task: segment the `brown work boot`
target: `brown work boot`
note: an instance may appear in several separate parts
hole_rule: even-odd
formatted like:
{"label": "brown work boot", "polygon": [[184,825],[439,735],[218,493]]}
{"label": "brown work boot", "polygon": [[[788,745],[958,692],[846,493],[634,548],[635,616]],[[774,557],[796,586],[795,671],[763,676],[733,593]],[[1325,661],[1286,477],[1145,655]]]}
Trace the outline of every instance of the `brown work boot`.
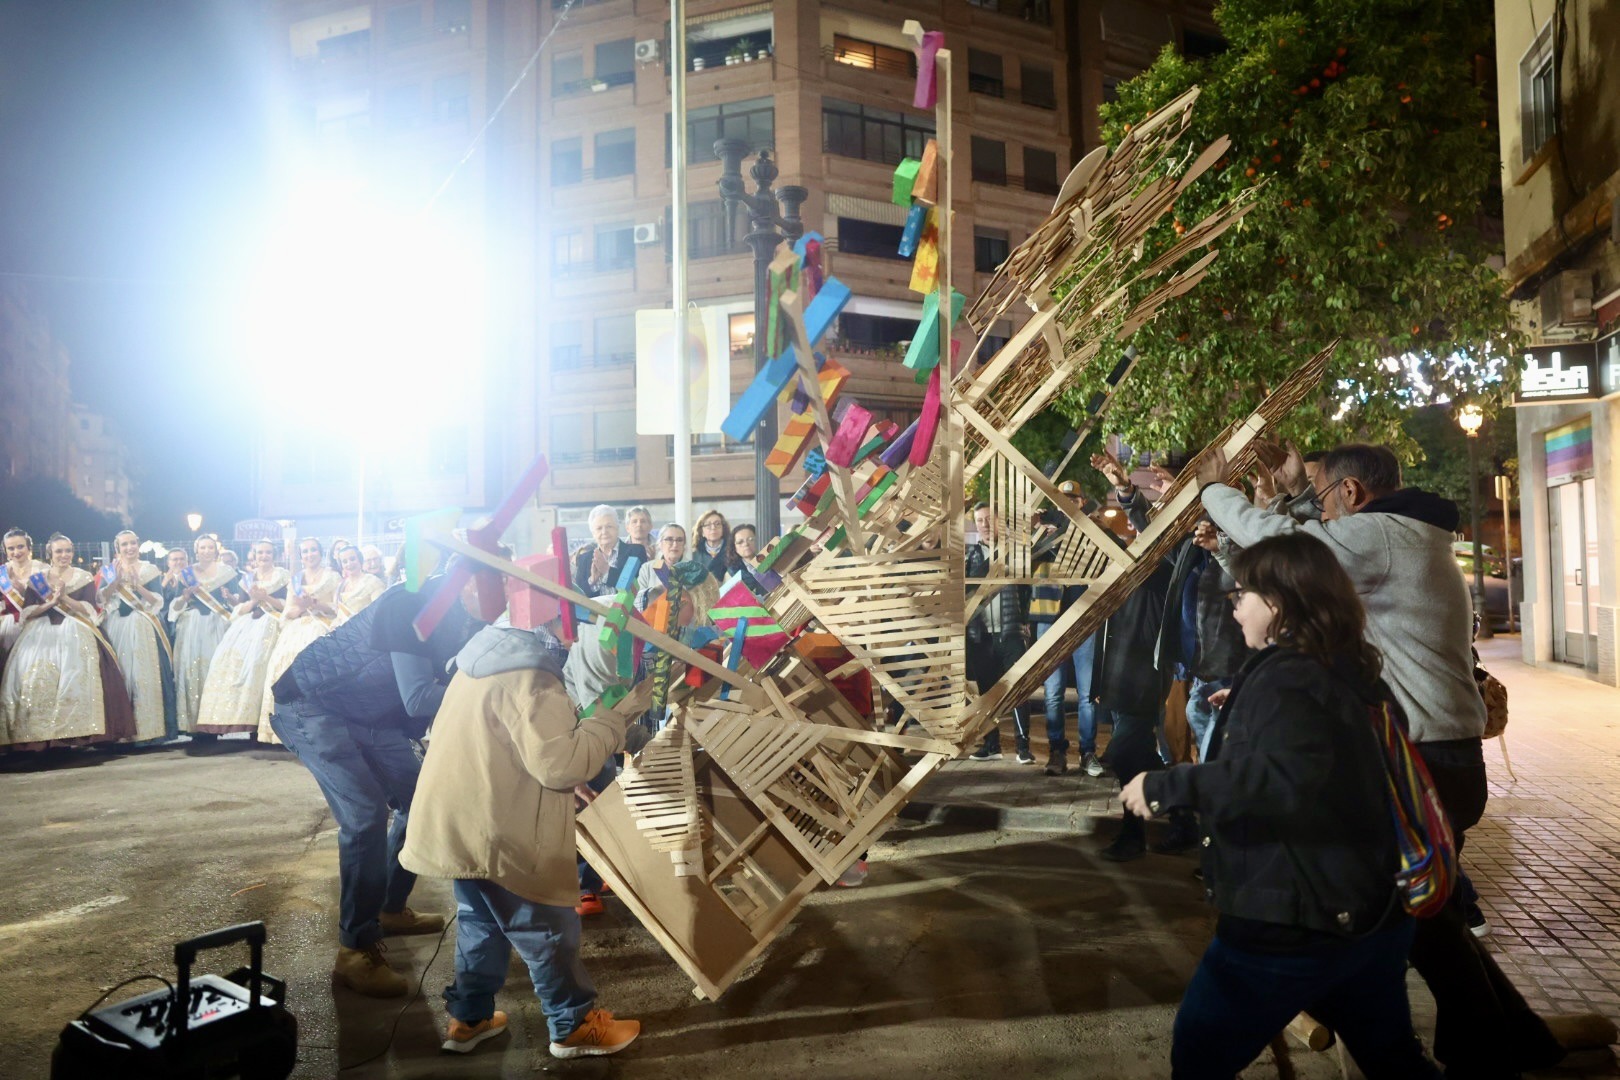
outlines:
{"label": "brown work boot", "polygon": [[343,986],[365,996],[382,998],[404,996],[409,990],[408,980],[389,966],[380,941],[362,949],[339,948],[333,975]]}
{"label": "brown work boot", "polygon": [[551,1042],[550,1049],[552,1056],[560,1059],[613,1054],[623,1049],[636,1039],[640,1031],[640,1021],[614,1019],[613,1014],[605,1009],[593,1009],[587,1015],[583,1023],[562,1042]]}
{"label": "brown work boot", "polygon": [[434,914],[421,915],[407,907],[398,913],[383,912],[379,913],[379,923],[385,935],[403,935],[436,934],[442,932],[445,927],[445,920],[442,915]]}

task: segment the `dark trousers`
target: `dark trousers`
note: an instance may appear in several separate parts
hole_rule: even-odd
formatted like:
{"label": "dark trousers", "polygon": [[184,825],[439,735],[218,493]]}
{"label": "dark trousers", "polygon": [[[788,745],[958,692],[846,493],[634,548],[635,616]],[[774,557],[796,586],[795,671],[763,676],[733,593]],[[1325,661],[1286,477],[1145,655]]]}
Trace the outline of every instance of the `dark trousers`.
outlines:
{"label": "dark trousers", "polygon": [[[1162,713],[1136,714],[1107,710],[1111,731],[1105,759],[1123,787],[1141,773],[1165,768],[1164,762],[1158,751],[1158,732],[1162,722]],[[1126,809],[1122,818],[1121,838],[1127,840],[1145,834],[1145,822]]]}
{"label": "dark trousers", "polygon": [[1412,922],[1406,919],[1396,926],[1329,951],[1282,955],[1247,952],[1215,939],[1206,951],[1185,992],[1175,1020],[1171,1055],[1174,1080],[1231,1080],[1256,1057],[1296,1014],[1305,1010],[1335,1031],[1366,1075],[1381,1080],[1439,1077],[1413,1033],[1404,973],[1413,934]]}
{"label": "dark trousers", "polygon": [[[1564,1056],[1561,1046],[1468,928],[1460,891],[1440,914],[1418,921],[1410,958],[1435,998],[1437,1013],[1434,1053],[1452,1076],[1485,1079],[1517,1075],[1522,1070],[1549,1065]],[[1480,820],[1488,797],[1485,769],[1477,740],[1417,745],[1448,816],[1460,853],[1467,830]]]}
{"label": "dark trousers", "polygon": [[[398,857],[404,841],[409,808],[421,766],[407,735],[397,727],[355,724],[303,702],[277,705],[270,724],[277,735],[311,772],[327,801],[338,828],[340,899],[339,940],[344,947],[363,949],[383,938],[378,916],[383,911],[398,912],[404,908],[417,876],[400,866]],[[389,809],[395,812],[390,826]]]}
{"label": "dark trousers", "polygon": [[[981,693],[987,692],[1024,654],[1027,648],[1020,631],[1011,631],[968,642],[969,675]],[[1013,708],[1017,750],[1027,753],[1029,746],[1029,712],[1025,703],[1017,702]],[[1000,726],[995,726],[984,736],[983,749],[993,753],[1001,753]]]}

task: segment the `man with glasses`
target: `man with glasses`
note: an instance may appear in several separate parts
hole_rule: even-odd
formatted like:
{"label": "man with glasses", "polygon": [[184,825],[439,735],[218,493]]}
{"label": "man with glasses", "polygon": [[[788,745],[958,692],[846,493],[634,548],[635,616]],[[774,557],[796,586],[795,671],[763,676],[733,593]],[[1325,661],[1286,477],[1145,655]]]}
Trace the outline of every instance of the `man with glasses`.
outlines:
{"label": "man with glasses", "polygon": [[[1481,742],[1486,710],[1472,675],[1472,608],[1467,586],[1454,561],[1450,545],[1460,517],[1455,503],[1428,492],[1402,486],[1400,464],[1388,447],[1347,443],[1323,455],[1308,486],[1305,462],[1293,451],[1276,476],[1282,490],[1308,492],[1321,520],[1298,521],[1291,514],[1254,507],[1240,490],[1224,485],[1227,461],[1219,449],[1199,465],[1197,477],[1204,506],[1216,526],[1241,548],[1282,533],[1305,531],[1327,543],[1353,580],[1367,610],[1367,638],[1383,655],[1383,676],[1407,715],[1410,734],[1429,769],[1461,850],[1467,829],[1480,819],[1488,798]],[[1436,996],[1437,1010],[1435,1054],[1454,1075],[1501,1076],[1553,1064],[1564,1054],[1556,1039],[1470,933],[1458,901],[1436,917],[1420,920],[1411,959]]]}

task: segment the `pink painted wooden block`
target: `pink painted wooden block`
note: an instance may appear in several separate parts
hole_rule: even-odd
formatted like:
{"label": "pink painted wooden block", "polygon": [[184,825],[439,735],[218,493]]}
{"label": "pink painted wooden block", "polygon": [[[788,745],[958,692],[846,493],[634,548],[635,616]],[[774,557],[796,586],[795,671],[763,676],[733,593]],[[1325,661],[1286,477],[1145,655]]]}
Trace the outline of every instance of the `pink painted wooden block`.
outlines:
{"label": "pink painted wooden block", "polygon": [[871,412],[855,402],[849,402],[844,416],[830,444],[825,450],[826,459],[831,463],[846,468],[852,465],[856,454],[865,440],[866,433],[872,422]]}
{"label": "pink painted wooden block", "polygon": [[931,452],[941,413],[940,367],[936,365],[931,371],[916,434],[911,447],[909,461],[915,468],[926,464]]}

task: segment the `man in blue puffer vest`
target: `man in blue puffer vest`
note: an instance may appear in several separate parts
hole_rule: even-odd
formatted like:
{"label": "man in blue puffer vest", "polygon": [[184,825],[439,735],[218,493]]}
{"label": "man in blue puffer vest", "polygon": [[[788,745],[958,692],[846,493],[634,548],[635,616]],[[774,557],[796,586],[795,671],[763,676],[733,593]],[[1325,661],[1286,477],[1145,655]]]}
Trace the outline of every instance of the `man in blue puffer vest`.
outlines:
{"label": "man in blue puffer vest", "polygon": [[328,803],[339,830],[340,907],[339,948],[334,973],[340,983],[359,993],[376,997],[404,996],[409,982],[385,960],[381,940],[387,934],[440,933],[445,926],[442,915],[418,915],[405,905],[416,876],[400,866],[398,858],[421,764],[413,741],[421,738],[434,717],[451,676],[450,662],[483,623],[476,618],[477,598],[471,583],[425,643],[418,639],[410,623],[447,578],[430,578],[416,594],[397,584],[360,613],[305,648],[274,685],[273,730],[311,771]]}

